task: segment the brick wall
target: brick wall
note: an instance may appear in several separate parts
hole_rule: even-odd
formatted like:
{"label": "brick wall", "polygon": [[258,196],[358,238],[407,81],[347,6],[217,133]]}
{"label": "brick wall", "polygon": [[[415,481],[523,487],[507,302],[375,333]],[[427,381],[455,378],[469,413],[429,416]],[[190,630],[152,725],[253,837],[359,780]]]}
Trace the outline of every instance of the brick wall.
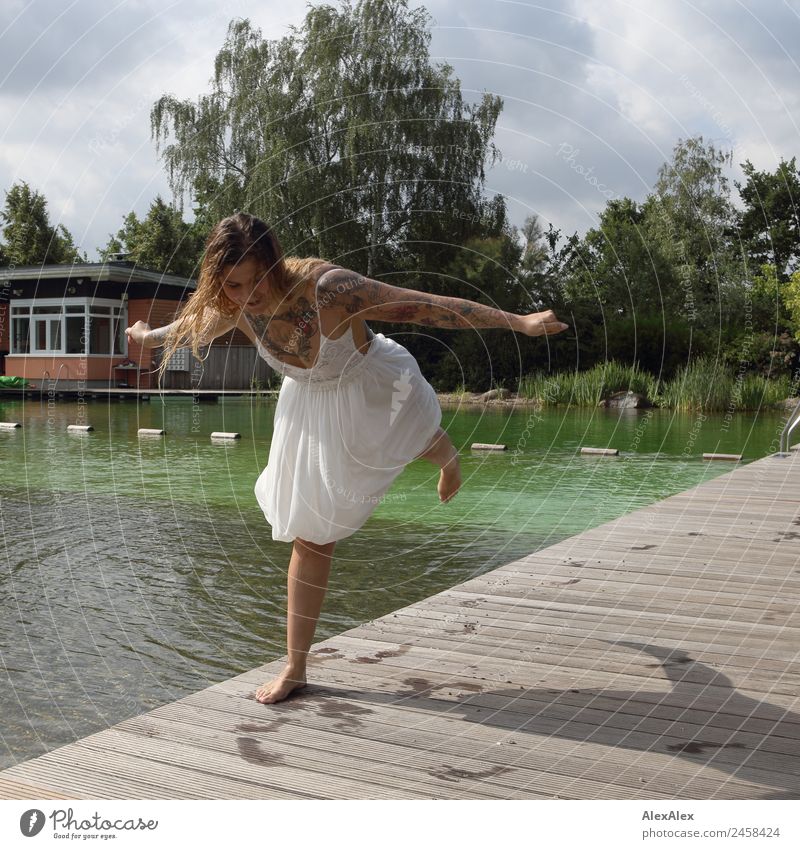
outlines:
{"label": "brick wall", "polygon": [[56,355],[31,356],[9,355],[5,361],[7,374],[38,382],[47,380],[58,381],[59,385],[66,385],[76,381],[92,381],[94,386],[100,383],[105,384],[113,380],[114,375],[113,366],[123,360],[123,356],[94,356],[86,357],[74,355],[67,357]]}

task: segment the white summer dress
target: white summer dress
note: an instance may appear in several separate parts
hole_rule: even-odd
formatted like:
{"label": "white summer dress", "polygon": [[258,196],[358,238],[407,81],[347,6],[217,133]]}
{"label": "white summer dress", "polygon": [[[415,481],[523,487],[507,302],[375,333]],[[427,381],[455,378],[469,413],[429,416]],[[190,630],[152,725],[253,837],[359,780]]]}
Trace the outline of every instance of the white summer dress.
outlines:
{"label": "white summer dress", "polygon": [[289,542],[298,537],[320,545],[347,537],[362,527],[404,467],[428,447],[441,422],[442,413],[434,390],[422,375],[415,359],[406,348],[384,335],[367,330],[371,341],[365,355],[356,348],[350,326],[338,340],[323,335],[320,325],[320,353],[314,366],[308,369],[287,364],[272,356],[257,337],[259,355],[283,377],[276,409],[268,463],[255,484],[256,499],[272,529],[272,539]]}

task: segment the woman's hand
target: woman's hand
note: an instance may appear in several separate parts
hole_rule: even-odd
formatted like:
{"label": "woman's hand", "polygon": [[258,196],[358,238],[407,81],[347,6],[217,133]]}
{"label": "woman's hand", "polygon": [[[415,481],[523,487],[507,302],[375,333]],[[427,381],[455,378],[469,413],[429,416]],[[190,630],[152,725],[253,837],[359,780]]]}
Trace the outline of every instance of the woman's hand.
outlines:
{"label": "woman's hand", "polygon": [[519,317],[518,321],[519,325],[517,329],[528,336],[554,335],[568,329],[569,325],[559,321],[552,310],[548,310],[542,312],[534,313]]}
{"label": "woman's hand", "polygon": [[130,327],[125,330],[129,342],[133,342],[140,345],[146,349],[150,347],[146,341],[146,336],[151,330],[150,326],[146,323],[140,320]]}

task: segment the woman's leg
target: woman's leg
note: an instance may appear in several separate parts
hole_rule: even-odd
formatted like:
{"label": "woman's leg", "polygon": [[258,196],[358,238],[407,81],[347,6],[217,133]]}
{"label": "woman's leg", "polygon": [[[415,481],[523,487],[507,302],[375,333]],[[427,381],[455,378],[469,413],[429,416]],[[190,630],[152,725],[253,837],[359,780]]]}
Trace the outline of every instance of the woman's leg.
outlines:
{"label": "woman's leg", "polygon": [[442,502],[447,502],[456,494],[461,484],[461,476],[459,459],[457,450],[446,432],[440,427],[434,435],[428,447],[417,459],[425,459],[433,463],[441,469],[440,478],[438,484],[439,497]]}
{"label": "woman's leg", "polygon": [[275,703],[285,698],[294,690],[303,687],[306,682],[306,667],[307,659],[326,592],[335,542],[320,545],[296,538],[294,542],[288,574],[287,636],[288,656],[287,665],[277,678],[256,690],[256,699],[263,704]]}

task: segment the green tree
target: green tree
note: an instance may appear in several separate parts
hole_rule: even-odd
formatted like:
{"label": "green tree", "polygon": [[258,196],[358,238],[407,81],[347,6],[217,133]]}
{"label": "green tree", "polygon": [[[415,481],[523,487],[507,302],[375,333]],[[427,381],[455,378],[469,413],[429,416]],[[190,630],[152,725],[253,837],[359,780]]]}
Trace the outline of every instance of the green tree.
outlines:
{"label": "green tree", "polygon": [[[496,384],[515,390],[521,374],[528,369],[529,339],[517,345],[507,329],[492,329],[480,331],[439,331],[434,338],[429,332],[421,333],[419,326],[409,326],[408,347],[428,365],[432,381],[445,390],[464,384],[469,390],[482,391]],[[462,297],[515,313],[525,312],[529,297],[517,276],[523,247],[510,228],[498,236],[468,239],[438,274],[435,285],[436,292],[458,297]]]}
{"label": "green tree", "polygon": [[598,226],[589,230],[582,238],[575,234],[565,239],[551,224],[542,246],[538,229],[532,269],[523,254],[521,276],[533,296],[533,308],[551,307],[573,327],[556,345],[534,340],[537,369],[546,361],[551,369],[585,369],[614,358],[661,375],[671,374],[683,360],[692,343],[691,325],[682,313],[681,293],[676,285],[673,266],[646,232],[644,210],[630,198],[609,201],[601,215]]}
{"label": "green tree", "polygon": [[441,244],[451,245],[465,235],[498,235],[504,224],[504,204],[486,202],[482,194],[486,167],[498,154],[491,140],[503,102],[485,93],[477,104],[465,104],[450,65],[431,63],[429,15],[423,8],[410,9],[407,0],[361,0],[343,3],[339,9],[325,4],[310,8],[302,25],[280,41],[265,41],[247,20],[232,21],[215,63],[211,91],[194,103],[163,95],[150,113],[153,136],[164,157],[173,190],[179,197],[191,192],[198,220],[208,225],[237,209],[244,209],[272,223],[288,253],[320,255],[374,276],[399,264],[427,267],[433,257],[442,262]]}
{"label": "green tree", "polygon": [[800,343],[800,270],[793,272],[787,281],[782,284],[782,290],[781,294],[791,321],[791,327],[796,341]]}
{"label": "green tree", "polygon": [[588,231],[580,242],[575,242],[569,266],[570,289],[576,293],[575,304],[576,322],[580,331],[582,363],[588,365],[613,359],[637,365],[660,375],[676,366],[674,344],[677,339],[686,340],[689,326],[682,314],[682,295],[676,283],[674,268],[657,241],[648,236],[644,209],[631,198],[609,200],[600,217],[599,226]]}
{"label": "green tree", "polygon": [[735,214],[729,195],[729,184],[722,167],[731,163],[731,154],[720,151],[711,143],[706,144],[701,135],[684,140],[679,140],[674,149],[672,159],[660,168],[654,191],[648,197],[643,207],[645,232],[671,266],[680,292],[675,294],[683,304],[683,312],[689,320],[707,326],[717,322],[728,280],[739,273],[730,269],[738,260],[732,252],[730,235],[734,226]]}
{"label": "green tree", "polygon": [[744,207],[739,216],[739,234],[753,266],[773,265],[781,281],[787,281],[800,262],[800,222],[798,208],[800,204],[800,175],[794,156],[789,162],[781,160],[774,173],[757,171],[748,159],[741,167],[747,179],[745,184],[736,183]]}
{"label": "green tree", "polygon": [[782,280],[775,265],[765,262],[748,283],[745,305],[748,311],[746,326],[726,351],[726,357],[740,367],[743,362],[752,370],[766,374],[779,373],[791,373],[797,362],[800,338],[800,271],[793,272],[788,278]]}
{"label": "green tree", "polygon": [[574,265],[581,241],[577,233],[563,241],[561,231],[550,223],[546,232],[536,215],[527,218],[519,234],[522,241],[522,253],[517,273],[520,284],[526,294],[525,307],[529,312],[547,309],[566,314],[574,308],[575,303],[583,294],[574,278]]}
{"label": "green tree", "polygon": [[764,263],[753,277],[751,290],[755,320],[758,325],[778,333],[788,330],[800,340],[800,270],[794,272],[787,278],[782,280],[776,266],[770,263]]}
{"label": "green tree", "polygon": [[[525,294],[524,305],[527,311],[536,311],[546,307],[555,309],[557,305],[552,297],[547,277],[549,252],[547,236],[538,215],[532,215],[526,219],[519,233],[521,241],[521,254],[517,272],[520,284]],[[556,300],[561,302],[560,293],[557,289]]]}
{"label": "green tree", "polygon": [[525,267],[533,271],[540,271],[547,262],[548,250],[547,236],[538,215],[534,215],[527,217],[521,230],[521,234],[524,244],[522,259]]}
{"label": "green tree", "polygon": [[591,229],[585,234],[581,254],[581,266],[575,268],[574,273],[579,281],[579,289],[594,296],[606,311],[617,314],[662,313],[675,307],[676,296],[671,265],[661,253],[659,245],[648,239],[644,227],[644,213],[634,200],[627,198],[609,201],[600,216],[599,227]]}
{"label": "green tree", "polygon": [[4,264],[19,266],[45,264],[80,263],[86,261],[86,256],[81,257],[69,231],[61,224],[54,228],[50,222],[46,198],[22,180],[6,192],[5,205],[0,217],[3,233],[2,255]]}
{"label": "green tree", "polygon": [[115,236],[111,236],[105,248],[99,250],[103,260],[109,259],[113,254],[124,253],[129,260],[139,265],[179,276],[192,277],[196,276],[198,264],[202,254],[203,242],[197,226],[184,222],[181,213],[174,207],[165,203],[160,196],[153,201],[145,218],[141,220],[133,211],[124,218],[123,226]]}

